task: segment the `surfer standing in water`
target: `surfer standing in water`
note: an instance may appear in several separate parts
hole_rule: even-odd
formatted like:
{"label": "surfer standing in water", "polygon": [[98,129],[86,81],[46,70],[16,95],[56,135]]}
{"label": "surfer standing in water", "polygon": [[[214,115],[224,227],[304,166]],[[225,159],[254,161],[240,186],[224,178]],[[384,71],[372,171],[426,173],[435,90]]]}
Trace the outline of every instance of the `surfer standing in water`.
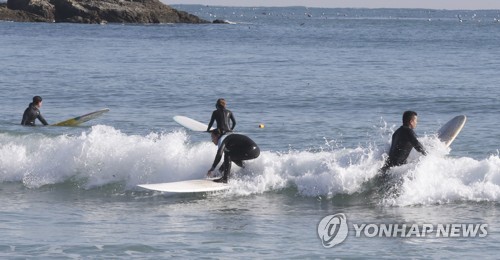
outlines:
{"label": "surfer standing in water", "polygon": [[426,155],[426,152],[422,145],[418,140],[416,135],[413,129],[417,128],[417,113],[413,111],[405,111],[403,114],[403,124],[400,128],[396,130],[392,136],[392,142],[388,157],[384,165],[380,170],[383,176],[381,177],[385,177],[386,173],[391,167],[396,166],[402,165],[407,163],[407,159],[412,149],[415,148],[419,152],[424,155]]}
{"label": "surfer standing in water", "polygon": [[244,135],[238,134],[223,135],[217,128],[211,132],[212,142],[219,147],[212,166],[207,173],[207,177],[211,177],[222,157],[224,154],[224,162],[219,170],[224,172],[221,178],[213,180],[217,182],[227,183],[231,168],[232,162],[241,167],[244,167],[244,160],[249,160],[257,158],[260,154],[260,150],[256,143],[248,137]]}
{"label": "surfer standing in water", "polygon": [[30,126],[35,126],[35,120],[37,119],[44,125],[48,125],[47,121],[44,118],[41,114],[40,109],[42,105],[42,97],[38,96],[34,96],[33,98],[33,102],[29,104],[29,105],[24,112],[22,120],[21,125]]}
{"label": "surfer standing in water", "polygon": [[[210,130],[215,120],[218,129],[222,135],[226,134],[228,132],[232,132],[236,124],[236,121],[233,114],[230,110],[226,109],[226,103],[225,99],[221,98],[219,98],[216,103],[216,110],[213,111],[210,121],[208,125],[207,132],[210,132]],[[233,123],[230,125],[229,119]]]}

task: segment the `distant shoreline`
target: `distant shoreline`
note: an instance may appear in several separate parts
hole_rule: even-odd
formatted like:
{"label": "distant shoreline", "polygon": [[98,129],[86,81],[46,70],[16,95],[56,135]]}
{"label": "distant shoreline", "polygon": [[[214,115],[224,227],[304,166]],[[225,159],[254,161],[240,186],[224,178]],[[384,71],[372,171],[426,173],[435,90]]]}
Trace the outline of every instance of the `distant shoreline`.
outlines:
{"label": "distant shoreline", "polygon": [[39,0],[37,1],[18,2],[16,1],[0,2],[0,20],[18,22],[76,23],[93,24],[118,23],[152,24],[159,23],[187,23],[198,24],[210,22],[183,11],[179,11],[165,4],[158,0],[145,0],[141,2],[128,2],[117,0],[101,1],[97,0],[81,1],[59,0],[61,1]]}

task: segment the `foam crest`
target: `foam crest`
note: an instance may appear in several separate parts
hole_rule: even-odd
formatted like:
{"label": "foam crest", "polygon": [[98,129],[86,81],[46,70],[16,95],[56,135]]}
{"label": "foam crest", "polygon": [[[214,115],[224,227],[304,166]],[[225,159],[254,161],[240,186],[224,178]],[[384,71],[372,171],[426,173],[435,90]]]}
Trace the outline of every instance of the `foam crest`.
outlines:
{"label": "foam crest", "polygon": [[434,204],[448,203],[458,201],[498,201],[500,198],[500,159],[498,155],[492,155],[488,158],[481,160],[476,160],[465,157],[459,158],[439,157],[430,155],[424,158],[415,168],[410,170],[406,179],[402,187],[402,194],[393,201],[397,205]]}
{"label": "foam crest", "polygon": [[[266,152],[262,154],[260,158],[249,164],[249,169],[237,170],[231,193],[242,194],[260,193],[289,188],[296,188],[298,193],[303,196],[323,196],[330,197],[343,194],[351,195],[360,193],[367,194],[368,199],[377,198],[372,195],[378,191],[375,186],[365,185],[373,180],[384,161],[386,147],[381,148],[367,147],[360,147],[353,149],[346,148],[320,152],[292,151],[283,154]],[[403,183],[399,190],[398,197],[391,194],[382,194],[381,203],[399,206],[426,204],[449,203],[459,201],[498,201],[500,197],[500,160],[498,155],[492,155],[486,159],[478,160],[467,157],[456,158],[449,155],[450,149],[437,140],[436,136],[426,136],[420,139],[428,152],[428,156],[421,156],[417,151],[412,151],[406,165],[392,168],[389,174],[403,179]]]}
{"label": "foam crest", "polygon": [[[144,136],[126,134],[110,126],[99,125],[76,135],[50,135],[39,133],[17,135],[0,133],[0,182],[22,182],[27,188],[36,188],[52,184],[68,183],[78,189],[91,189],[117,183],[126,190],[142,190],[135,185],[146,183],[158,183],[203,178],[214,159],[216,148],[210,141],[192,143],[188,134],[184,130],[165,133],[151,133]],[[353,148],[329,147],[318,151],[295,151],[281,152],[261,151],[261,157],[248,161],[244,169],[233,164],[229,191],[225,192],[226,196],[256,194],[286,190],[305,197],[324,196],[329,198],[338,195],[370,194],[372,187],[366,184],[373,180],[383,163],[388,146],[384,136],[382,148],[372,144]],[[390,169],[391,174],[402,177],[404,181],[396,197],[387,196],[382,203],[394,205],[404,205],[447,203],[455,201],[498,201],[500,197],[500,160],[498,154],[478,160],[467,157],[450,157],[450,149],[439,142],[435,136],[424,136],[421,140],[428,152],[428,156],[422,156],[416,151],[411,152],[408,164]]]}
{"label": "foam crest", "polygon": [[185,132],[159,133],[152,133],[146,136],[132,135],[127,135],[112,127],[100,125],[92,127],[88,133],[84,132],[79,136],[72,136],[64,135],[53,137],[36,134],[21,136],[2,135],[0,153],[1,162],[0,169],[0,181],[22,181],[27,188],[36,188],[49,184],[55,184],[68,181],[75,182],[81,187],[87,189],[114,183],[122,183],[127,187],[132,187],[140,183],[153,182],[163,182],[202,177],[209,167],[211,160],[208,155],[213,155],[216,151],[207,143],[189,145],[188,137]]}

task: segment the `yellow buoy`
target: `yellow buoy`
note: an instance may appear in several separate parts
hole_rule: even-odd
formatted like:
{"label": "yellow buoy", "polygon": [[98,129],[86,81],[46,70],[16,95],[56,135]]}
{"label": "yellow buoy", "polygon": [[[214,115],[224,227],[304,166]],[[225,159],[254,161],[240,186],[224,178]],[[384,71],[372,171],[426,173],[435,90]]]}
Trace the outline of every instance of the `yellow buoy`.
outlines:
{"label": "yellow buoy", "polygon": [[264,124],[259,124],[259,128],[264,128]]}

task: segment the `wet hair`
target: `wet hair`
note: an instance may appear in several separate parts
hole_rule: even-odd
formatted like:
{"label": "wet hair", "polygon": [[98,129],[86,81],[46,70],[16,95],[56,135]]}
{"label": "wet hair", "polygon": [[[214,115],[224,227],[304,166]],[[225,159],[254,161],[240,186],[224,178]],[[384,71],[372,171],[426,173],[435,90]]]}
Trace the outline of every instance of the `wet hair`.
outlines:
{"label": "wet hair", "polygon": [[215,105],[217,109],[221,108],[225,108],[226,107],[226,103],[225,99],[221,98],[219,98],[216,103],[216,105]]}
{"label": "wet hair", "polygon": [[36,104],[37,104],[42,101],[42,97],[40,96],[34,96],[33,99],[33,103]]}
{"label": "wet hair", "polygon": [[410,122],[413,118],[413,117],[417,116],[417,113],[414,111],[405,111],[403,114],[402,121],[403,119],[403,125],[407,126],[411,123]]}

